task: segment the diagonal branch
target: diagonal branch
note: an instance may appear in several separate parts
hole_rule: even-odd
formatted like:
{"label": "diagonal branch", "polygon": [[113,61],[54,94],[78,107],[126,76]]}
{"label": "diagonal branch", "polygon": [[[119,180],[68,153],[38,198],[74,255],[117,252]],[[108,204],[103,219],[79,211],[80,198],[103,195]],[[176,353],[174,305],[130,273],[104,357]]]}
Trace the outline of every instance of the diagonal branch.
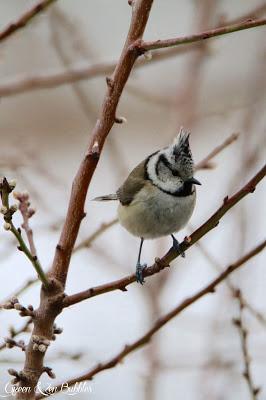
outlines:
{"label": "diagonal branch", "polygon": [[251,368],[251,358],[249,353],[248,344],[248,331],[244,323],[243,318],[243,311],[245,306],[242,300],[242,294],[240,290],[239,290],[235,297],[238,301],[239,305],[239,314],[238,318],[234,318],[233,321],[234,324],[238,330],[240,338],[242,355],[243,355],[244,367],[243,376],[246,380],[250,395],[251,400],[258,400],[258,396],[261,390],[261,387],[256,387],[252,377]]}
{"label": "diagonal branch", "polygon": [[4,41],[5,40],[14,33],[18,30],[24,27],[38,14],[43,11],[55,1],[56,0],[43,0],[34,5],[32,8],[19,17],[16,21],[11,23],[5,28],[1,31],[0,32],[0,41]]}
{"label": "diagonal branch", "polygon": [[191,35],[180,37],[162,40],[148,41],[145,42],[141,41],[136,42],[133,47],[142,54],[147,51],[165,48],[196,42],[227,34],[243,30],[261,26],[266,25],[266,17],[261,19],[257,19],[244,21],[239,23],[226,26]]}
{"label": "diagonal branch", "polygon": [[[224,142],[219,145],[208,154],[203,160],[196,164],[196,170],[211,168],[212,167],[211,160],[237,139],[238,135],[237,133],[234,133],[228,137]],[[94,240],[108,229],[118,222],[117,217],[109,222],[101,224],[90,236],[83,240],[73,249],[73,254],[84,248],[90,247]],[[18,297],[26,290],[34,284],[40,281],[38,279],[29,279],[18,289],[14,293],[4,300],[0,301],[0,304],[4,303],[13,297]]]}
{"label": "diagonal branch", "polygon": [[[149,343],[153,336],[158,331],[171,320],[194,303],[204,296],[215,291],[215,288],[222,282],[232,273],[243,265],[253,257],[261,252],[266,247],[266,240],[265,240],[244,256],[229,266],[211,282],[193,295],[187,298],[169,312],[157,320],[151,329],[147,331],[144,335],[130,345],[126,345],[119,353],[108,361],[97,365],[88,372],[82,375],[68,381],[64,381],[64,385],[61,384],[55,385],[53,389],[73,386],[76,383],[92,379],[95,375],[104,370],[112,368],[122,361],[126,356],[143,346]],[[49,394],[44,391],[43,393],[36,396],[36,399],[40,399]]]}
{"label": "diagonal branch", "polygon": [[239,135],[238,133],[234,133],[228,137],[223,143],[219,145],[215,148],[202,160],[195,166],[196,170],[207,169],[208,169],[212,168],[213,164],[209,162],[224,149],[238,139]]}
{"label": "diagonal branch", "polygon": [[[105,75],[112,74],[116,66],[116,62],[103,62],[87,65],[74,65],[66,70],[48,73],[46,72],[31,76],[25,76],[12,78],[0,84],[0,96],[3,97],[11,96],[33,90],[53,88],[63,85],[77,82],[81,80],[85,80],[94,78]],[[149,62],[144,58],[139,59],[136,63],[135,68],[142,67],[172,58],[199,48],[198,47],[199,43],[194,43],[194,45],[190,43],[189,46],[183,46],[179,48],[172,48],[164,49],[164,51],[153,51],[152,58]],[[233,20],[227,22],[227,25],[231,25],[243,22],[260,14],[266,12],[266,5],[262,5],[246,14]],[[220,27],[221,23],[216,28],[216,29]]]}
{"label": "diagonal branch", "polygon": [[[210,231],[218,225],[220,219],[234,206],[244,197],[248,194],[254,192],[256,186],[264,177],[266,173],[266,164],[246,185],[231,197],[225,197],[222,206],[202,225],[180,244],[180,253],[181,253],[187,250]],[[119,290],[126,291],[126,287],[130,284],[136,281],[136,276],[133,274],[124,278],[86,290],[70,296],[66,296],[64,300],[64,307],[67,307],[92,297],[115,290]],[[157,259],[153,265],[145,269],[143,272],[144,277],[153,275],[165,268],[175,259],[180,255],[172,247],[162,259]]]}
{"label": "diagonal branch", "polygon": [[[0,84],[0,97],[6,97],[34,90],[54,88],[62,85],[75,83],[79,81],[91,79],[112,74],[115,68],[117,63],[113,61],[108,62],[104,62],[91,64],[78,63],[68,68],[68,70],[61,70],[48,72],[46,71],[30,76],[27,75],[19,76],[5,80],[6,81]],[[198,47],[198,45],[193,46],[191,45],[187,47],[176,49],[171,48],[162,52],[154,52],[152,58],[149,62],[144,58],[139,59],[135,66],[137,68],[152,64],[172,58],[181,54],[184,54]]]}
{"label": "diagonal branch", "polygon": [[[229,21],[225,21],[227,22],[226,25],[233,24],[241,23],[243,21],[250,19],[254,19],[260,16],[261,17],[266,11],[266,3],[264,2],[240,17],[236,17],[235,19]],[[222,20],[220,23],[221,27],[222,25]]]}
{"label": "diagonal branch", "polygon": [[[92,138],[78,171],[74,179],[66,217],[58,245],[57,245],[51,270],[49,274],[49,288],[41,288],[40,304],[36,312],[32,334],[26,350],[26,355],[23,370],[19,372],[13,370],[9,371],[18,384],[16,398],[20,400],[35,400],[35,389],[41,376],[44,372],[44,359],[46,351],[54,335],[53,328],[55,319],[61,312],[63,307],[64,289],[71,257],[82,219],[85,217],[84,206],[89,185],[97,164],[106,138],[115,122],[117,105],[129,75],[139,54],[130,48],[135,41],[142,38],[148,19],[153,0],[135,0],[132,9],[132,17],[126,41],[112,78],[107,78],[107,90],[99,117],[92,133]],[[23,391],[26,383],[27,393]]]}
{"label": "diagonal branch", "polygon": [[51,273],[53,277],[65,285],[72,251],[77,237],[81,222],[84,217],[84,205],[89,185],[96,167],[106,138],[115,122],[116,116],[116,109],[123,90],[133,66],[139,55],[132,46],[137,39],[141,41],[149,15],[153,0],[140,0],[134,2],[132,10],[132,18],[127,38],[120,58],[113,74],[112,78],[107,78],[107,91],[105,96],[100,114],[92,133],[92,138],[88,149],[73,182],[70,200],[66,218],[56,250]]}

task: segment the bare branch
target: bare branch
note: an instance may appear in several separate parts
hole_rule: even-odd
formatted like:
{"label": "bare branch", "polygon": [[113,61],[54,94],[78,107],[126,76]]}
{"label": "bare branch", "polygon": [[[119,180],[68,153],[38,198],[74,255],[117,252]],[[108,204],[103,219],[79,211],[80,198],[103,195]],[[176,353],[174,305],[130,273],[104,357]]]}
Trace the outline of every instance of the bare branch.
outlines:
{"label": "bare branch", "polygon": [[[246,185],[231,197],[226,197],[223,202],[222,206],[202,225],[180,244],[180,254],[172,248],[161,259],[157,259],[153,265],[146,268],[143,272],[144,277],[150,276],[156,274],[166,267],[183,252],[190,248],[194,244],[211,230],[217,226],[221,218],[235,205],[244,197],[248,194],[254,192],[256,186],[264,177],[266,173],[266,164]],[[121,279],[89,289],[70,296],[65,297],[64,302],[64,307],[67,307],[92,297],[105,293],[116,290],[126,291],[126,287],[130,284],[136,281],[136,276],[133,274]]]}
{"label": "bare branch", "polygon": [[15,297],[16,298],[18,297],[25,291],[34,284],[39,282],[39,279],[28,279],[23,285],[7,298],[2,300],[0,303],[0,312],[1,310],[1,305],[9,301],[10,299]]}
{"label": "bare branch", "polygon": [[[116,66],[116,62],[104,62],[88,65],[75,65],[71,67],[68,67],[68,70],[59,70],[58,72],[42,73],[32,76],[20,76],[10,79],[3,83],[0,83],[0,97],[6,97],[29,91],[41,89],[47,89],[77,82],[81,80],[85,80],[95,78],[100,76],[112,74]],[[143,58],[137,60],[135,68],[141,67],[156,63],[189,52],[192,50],[198,49],[199,45],[198,43],[191,44],[187,46],[185,45],[179,48],[172,48],[164,49],[164,51],[154,51],[152,55],[152,59],[147,62],[147,60]],[[228,22],[227,25],[237,24],[248,19],[256,17],[260,13],[264,13],[266,9],[266,5],[264,5],[242,16]],[[217,27],[217,28],[221,27],[221,20]]]}
{"label": "bare branch", "polygon": [[116,218],[107,223],[102,223],[100,227],[95,231],[87,238],[82,241],[74,248],[73,253],[75,252],[75,253],[84,248],[89,248],[94,240],[96,239],[107,230],[117,223],[118,221],[118,219]]}
{"label": "bare branch", "polygon": [[224,149],[238,139],[239,135],[239,133],[234,133],[228,137],[223,143],[219,145],[211,152],[210,152],[208,156],[202,160],[195,166],[196,170],[207,169],[213,168],[213,164],[210,163],[210,161]]}
{"label": "bare branch", "polygon": [[[30,76],[20,76],[7,80],[3,83],[0,84],[0,97],[6,97],[29,91],[41,89],[47,89],[57,87],[62,85],[74,83],[79,81],[86,80],[112,74],[116,66],[116,62],[103,62],[88,65],[80,64],[74,65],[67,70],[59,70],[56,72],[51,72],[49,73],[45,72]],[[169,49],[163,52],[155,52],[151,60],[147,62],[146,58],[140,59],[136,63],[135,67],[138,68],[168,59],[187,52],[197,48],[197,45],[178,49]]]}
{"label": "bare branch", "polygon": [[99,159],[105,140],[115,121],[117,105],[129,75],[138,56],[136,52],[128,49],[134,42],[142,38],[153,0],[136,0],[134,4],[129,32],[121,55],[112,77],[107,79],[107,90],[99,117],[92,133],[92,139],[73,182],[67,214],[58,245],[57,244],[52,267],[49,276],[49,288],[42,287],[40,305],[36,312],[33,331],[26,350],[26,358],[22,372],[12,371],[19,388],[24,387],[26,381],[28,390],[26,394],[21,390],[17,390],[17,399],[23,399],[31,400],[35,399],[35,388],[43,371],[45,353],[54,335],[53,330],[54,321],[63,308],[64,291],[70,260],[82,220],[85,216],[84,205],[89,185]]}
{"label": "bare branch", "polygon": [[246,13],[246,14],[229,21],[226,21],[224,17],[222,18],[224,19],[220,20],[220,25],[224,24],[228,25],[231,24],[235,24],[240,23],[246,20],[250,19],[254,19],[262,16],[266,11],[266,3],[262,3],[262,4],[257,6],[253,9]]}
{"label": "bare branch", "polygon": [[[16,329],[14,327],[10,327],[9,332],[9,338],[13,339],[20,334],[26,332],[28,332],[29,328],[29,326],[32,322],[32,319],[30,318],[20,327],[22,328]],[[0,351],[6,348],[5,342],[3,345],[0,345]]]}
{"label": "bare branch", "polygon": [[[184,300],[177,306],[169,312],[157,320],[151,329],[148,331],[136,341],[129,345],[126,345],[122,351],[108,361],[97,365],[88,372],[82,375],[68,381],[64,381],[65,385],[69,387],[74,385],[76,383],[92,379],[95,375],[104,370],[115,367],[119,363],[129,354],[143,346],[149,343],[153,336],[158,331],[171,320],[194,303],[206,295],[214,292],[216,287],[228,277],[233,272],[244,264],[253,257],[261,252],[266,247],[266,240],[260,244],[244,256],[229,266],[211,282],[202,289]],[[44,391],[44,394],[40,394],[36,396],[36,399],[40,399],[49,394]],[[62,384],[58,384],[53,388],[57,388],[63,387]]]}
{"label": "bare branch", "polygon": [[[82,241],[73,249],[73,254],[84,248],[90,247],[94,240],[95,240],[103,233],[108,229],[118,222],[117,217],[109,222],[101,224],[91,235]],[[211,159],[214,157],[237,139],[237,134],[233,134],[227,138],[224,142],[212,151],[201,161],[195,166],[197,170],[204,168],[204,169],[209,168],[213,165],[210,164]],[[10,298],[15,297],[19,297],[25,291],[30,287],[39,281],[38,279],[29,279],[18,289],[11,295],[1,301],[0,304],[7,302]],[[0,310],[1,312],[1,307]]]}
{"label": "bare branch", "polygon": [[0,32],[0,41],[4,41],[18,30],[24,27],[37,15],[41,12],[42,12],[56,0],[44,0],[39,2],[35,5],[29,10],[21,16],[20,15],[19,19],[9,25]]}
{"label": "bare branch", "polygon": [[115,121],[117,105],[127,80],[135,62],[139,54],[129,49],[135,41],[142,38],[152,4],[152,0],[140,0],[133,4],[132,17],[128,35],[120,58],[114,72],[113,76],[107,80],[107,91],[99,118],[93,130],[91,142],[74,180],[67,215],[56,251],[52,269],[52,275],[64,285],[66,280],[71,255],[77,236],[81,222],[84,217],[84,205],[89,185],[99,159],[105,140]]}
{"label": "bare branch", "polygon": [[27,192],[25,193],[14,192],[15,199],[16,198],[19,202],[19,209],[23,218],[23,222],[22,227],[25,231],[27,236],[30,249],[32,256],[37,257],[37,253],[33,238],[33,233],[31,227],[30,229],[29,220],[35,213],[35,210],[32,208],[30,208],[29,196]]}
{"label": "bare branch", "polygon": [[[260,312],[252,305],[251,305],[241,292],[241,301],[244,306],[255,319],[264,327],[266,327],[266,317]],[[220,272],[222,269],[222,267],[217,261],[203,245],[200,241],[196,243],[197,246],[205,257],[214,268],[216,271]],[[230,291],[233,298],[237,297],[236,296],[239,292],[239,288],[228,279],[227,278],[226,283]]]}
{"label": "bare branch", "polygon": [[197,34],[181,37],[169,39],[143,42],[139,41],[134,44],[132,47],[141,53],[152,50],[166,48],[185,44],[189,43],[193,43],[204,40],[223,35],[239,31],[256,27],[262,26],[266,24],[266,18],[261,18],[263,19],[259,19],[244,21],[243,22],[214,29]]}
{"label": "bare branch", "polygon": [[248,332],[245,326],[244,327],[243,314],[244,304],[242,300],[242,295],[239,289],[235,296],[239,303],[239,317],[234,319],[233,320],[234,325],[237,327],[239,334],[241,342],[241,349],[245,366],[243,374],[248,386],[251,398],[251,400],[257,400],[259,394],[261,390],[260,388],[255,386],[251,373],[251,358],[249,354],[248,345]]}
{"label": "bare branch", "polygon": [[[0,191],[3,207],[2,205],[1,212],[3,215],[5,223],[3,228],[11,232],[16,238],[19,244],[18,249],[23,252],[30,261],[37,273],[44,286],[47,287],[49,286],[49,283],[36,254],[31,253],[31,251],[26,244],[22,236],[20,228],[17,229],[14,225],[12,219],[13,215],[17,210],[17,205],[9,205],[9,196],[16,184],[11,181],[9,183],[6,178],[2,178],[4,179],[0,182]],[[33,239],[29,238],[30,244],[32,247],[32,240]],[[35,247],[33,249],[36,253]]]}

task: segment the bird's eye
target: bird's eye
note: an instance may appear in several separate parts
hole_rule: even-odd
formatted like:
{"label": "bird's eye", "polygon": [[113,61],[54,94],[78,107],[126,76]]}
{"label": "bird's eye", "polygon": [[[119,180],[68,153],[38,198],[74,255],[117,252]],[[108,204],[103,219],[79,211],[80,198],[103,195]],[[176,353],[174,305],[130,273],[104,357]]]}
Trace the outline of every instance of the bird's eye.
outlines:
{"label": "bird's eye", "polygon": [[177,171],[173,170],[172,171],[172,175],[175,176],[179,176],[179,173]]}

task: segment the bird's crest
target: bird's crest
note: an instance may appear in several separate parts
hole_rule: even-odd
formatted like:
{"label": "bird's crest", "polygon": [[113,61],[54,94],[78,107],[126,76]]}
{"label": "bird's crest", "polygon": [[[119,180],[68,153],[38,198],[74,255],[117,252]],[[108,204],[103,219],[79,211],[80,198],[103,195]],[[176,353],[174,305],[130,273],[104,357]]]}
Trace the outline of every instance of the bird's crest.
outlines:
{"label": "bird's crest", "polygon": [[185,156],[193,158],[190,150],[189,141],[190,132],[189,131],[185,131],[183,127],[181,127],[178,136],[174,139],[173,144],[173,153],[177,156]]}

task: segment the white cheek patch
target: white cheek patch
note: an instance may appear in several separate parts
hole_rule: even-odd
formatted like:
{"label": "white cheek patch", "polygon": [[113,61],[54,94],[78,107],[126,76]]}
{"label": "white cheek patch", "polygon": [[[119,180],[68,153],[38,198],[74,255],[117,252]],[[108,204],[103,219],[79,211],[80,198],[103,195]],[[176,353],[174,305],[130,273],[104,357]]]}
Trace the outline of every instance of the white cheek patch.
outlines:
{"label": "white cheek patch", "polygon": [[166,151],[164,150],[160,152],[151,157],[147,164],[147,173],[149,178],[153,184],[162,190],[168,192],[173,193],[175,192],[182,187],[183,183],[183,181],[178,177],[172,176],[174,175],[169,174],[170,171],[164,165],[159,171],[159,175],[161,176],[158,176],[156,169],[157,163],[159,158],[162,153],[165,154],[170,150]]}

